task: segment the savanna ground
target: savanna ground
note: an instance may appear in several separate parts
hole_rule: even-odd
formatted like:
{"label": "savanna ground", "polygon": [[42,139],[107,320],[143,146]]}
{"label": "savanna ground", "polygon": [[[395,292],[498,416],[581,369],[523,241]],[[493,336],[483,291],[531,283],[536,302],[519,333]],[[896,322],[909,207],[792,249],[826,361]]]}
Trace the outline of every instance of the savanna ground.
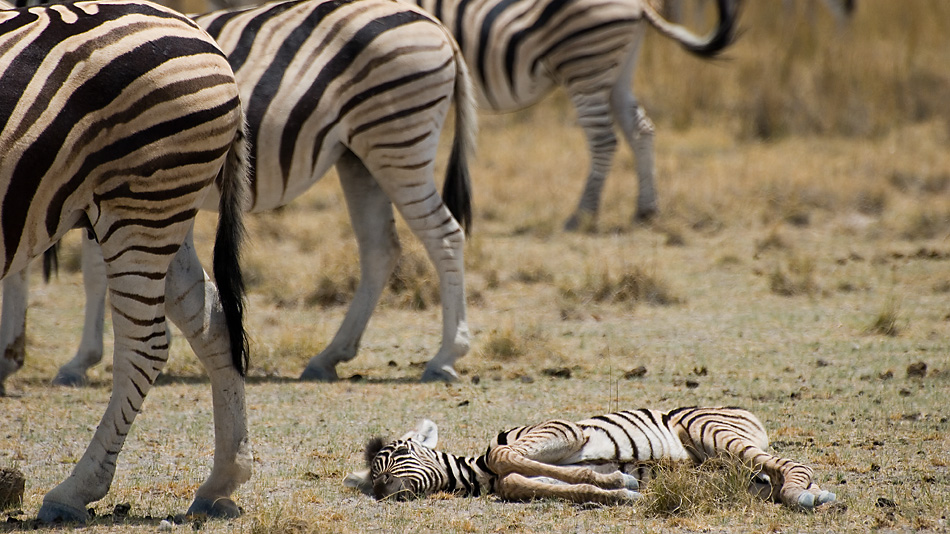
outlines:
{"label": "savanna ground", "polygon": [[[466,250],[469,315],[474,334],[473,351],[457,364],[463,380],[449,385],[414,383],[439,342],[440,316],[434,277],[417,242],[403,230],[404,260],[365,336],[359,358],[340,367],[341,383],[300,383],[295,380],[308,358],[326,345],[341,320],[358,275],[354,243],[337,182],[332,176],[281,212],[253,217],[245,268],[249,280],[253,367],[248,383],[248,408],[256,459],[254,478],[235,494],[245,513],[240,520],[174,524],[174,532],[570,532],[946,530],[950,501],[950,140],[949,6],[939,2],[863,1],[849,27],[837,26],[820,7],[808,15],[804,1],[786,13],[777,1],[750,3],[743,15],[744,34],[726,61],[705,65],[650,34],[635,87],[658,126],[656,146],[661,215],[650,227],[630,223],[635,194],[630,152],[622,148],[605,195],[602,217],[589,233],[567,234],[559,230],[579,192],[587,163],[583,140],[561,95],[519,115],[483,116],[475,175],[476,222]],[[840,505],[812,514],[794,513],[735,492],[686,489],[691,482],[726,487],[729,477],[709,473],[683,481],[676,472],[635,507],[583,507],[548,501],[520,504],[445,496],[409,503],[375,502],[341,487],[345,474],[362,466],[362,444],[373,434],[396,436],[426,416],[441,425],[441,447],[455,453],[479,453],[497,430],[553,417],[576,419],[619,408],[697,405],[743,405],[764,420],[779,453],[811,464],[822,487],[837,493]],[[0,530],[30,529],[44,493],[67,476],[87,444],[110,394],[110,357],[92,372],[92,388],[52,389],[47,382],[79,342],[81,283],[74,235],[58,280],[32,288],[27,366],[7,383],[12,396],[0,399],[0,467],[18,467],[28,476],[25,501]],[[183,512],[210,468],[212,445],[209,385],[186,342],[178,335],[166,374],[152,391],[125,447],[112,491],[93,507],[98,515],[89,532],[154,532],[163,518]],[[197,243],[210,243],[215,219],[202,216]]]}

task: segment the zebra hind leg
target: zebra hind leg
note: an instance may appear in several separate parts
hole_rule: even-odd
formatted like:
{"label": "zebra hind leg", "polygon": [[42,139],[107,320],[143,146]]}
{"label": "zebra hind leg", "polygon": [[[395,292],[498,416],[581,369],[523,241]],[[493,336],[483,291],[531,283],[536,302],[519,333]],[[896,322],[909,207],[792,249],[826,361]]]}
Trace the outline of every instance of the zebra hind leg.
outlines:
{"label": "zebra hind leg", "polygon": [[354,231],[358,241],[360,260],[360,280],[353,299],[341,325],[330,344],[319,354],[311,358],[301,376],[302,380],[337,381],[336,364],[355,358],[361,337],[400,255],[400,247],[391,203],[373,177],[358,158],[351,152],[347,151],[336,164]]}
{"label": "zebra hind leg", "polygon": [[[89,445],[69,477],[46,494],[37,518],[44,522],[66,521],[83,523],[89,518],[84,506],[102,498],[108,491],[114,476],[118,454],[147,393],[167,361],[168,347],[165,340],[164,297],[168,257],[146,253],[139,253],[125,249],[120,245],[111,247],[107,254],[120,258],[107,268],[113,277],[109,282],[115,334],[115,349],[113,369],[113,390],[108,405]],[[114,237],[116,243],[123,240]]]}
{"label": "zebra hind leg", "polygon": [[208,373],[211,381],[215,436],[215,448],[211,474],[199,488],[187,514],[217,517],[238,517],[241,510],[230,497],[234,490],[251,477],[253,459],[248,436],[244,379],[233,364],[228,331],[218,293],[201,266],[194,249],[192,234],[190,233],[170,266],[165,296],[167,315],[181,330]]}
{"label": "zebra hind leg", "polygon": [[578,121],[584,131],[587,140],[590,157],[590,168],[579,203],[575,211],[566,222],[564,228],[568,231],[592,231],[595,227],[604,185],[617,148],[617,140],[614,130],[614,122],[610,112],[610,106],[607,91],[600,90],[592,93],[587,93],[581,88],[567,87],[578,114]]}

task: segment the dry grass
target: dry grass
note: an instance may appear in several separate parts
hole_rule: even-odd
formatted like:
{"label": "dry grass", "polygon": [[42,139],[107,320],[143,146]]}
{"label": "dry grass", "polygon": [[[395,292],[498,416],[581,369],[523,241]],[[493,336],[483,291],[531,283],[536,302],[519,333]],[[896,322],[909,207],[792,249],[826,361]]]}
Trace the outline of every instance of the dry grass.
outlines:
{"label": "dry grass", "polygon": [[[630,224],[635,198],[632,156],[622,149],[605,191],[603,212],[589,234],[564,234],[560,230],[580,191],[587,164],[584,141],[561,94],[521,114],[483,117],[479,157],[474,165],[476,233],[466,244],[466,275],[473,348],[457,365],[463,381],[452,385],[412,383],[438,346],[441,329],[436,277],[421,248],[399,222],[405,256],[364,337],[360,356],[338,368],[342,377],[363,376],[361,381],[306,385],[294,381],[308,358],[325,346],[342,319],[359,273],[356,249],[336,180],[330,177],[288,208],[251,219],[246,267],[251,283],[249,324],[254,361],[247,391],[256,476],[235,495],[246,513],[240,520],[206,522],[201,532],[764,532],[862,532],[870,529],[947,531],[950,488],[950,424],[945,407],[950,378],[950,322],[947,305],[950,222],[950,133],[946,119],[948,7],[942,3],[862,1],[850,29],[840,30],[821,12],[779,18],[779,1],[745,3],[744,34],[727,61],[704,65],[650,34],[637,79],[638,94],[657,124],[657,170],[661,215],[652,227]],[[481,453],[492,435],[503,428],[553,417],[580,418],[616,408],[696,405],[743,405],[764,420],[778,452],[813,466],[820,485],[835,492],[848,509],[804,515],[737,494],[721,471],[672,473],[664,499],[675,504],[695,486],[714,493],[684,515],[650,511],[652,507],[580,507],[549,501],[510,505],[490,498],[377,503],[343,489],[341,479],[362,464],[362,445],[371,434],[399,435],[427,416],[440,424],[442,447],[454,453]],[[0,399],[0,467],[16,466],[28,479],[20,520],[35,516],[44,494],[66,475],[81,456],[109,396],[111,357],[91,372],[92,387],[81,390],[49,389],[47,382],[79,341],[82,280],[68,267],[52,285],[32,285],[27,367],[6,384],[14,396]],[[161,519],[181,512],[210,468],[212,445],[209,387],[185,340],[176,335],[165,378],[153,389],[123,451],[112,492],[94,507],[100,515],[90,532],[155,532]],[[203,213],[195,233],[203,262],[208,265],[214,217]],[[129,516],[113,526],[112,510],[131,503]],[[64,253],[74,257],[79,235],[70,235]],[[673,305],[641,305],[657,293]],[[29,523],[3,523],[0,530],[31,528]],[[904,370],[925,362],[925,374]]]}

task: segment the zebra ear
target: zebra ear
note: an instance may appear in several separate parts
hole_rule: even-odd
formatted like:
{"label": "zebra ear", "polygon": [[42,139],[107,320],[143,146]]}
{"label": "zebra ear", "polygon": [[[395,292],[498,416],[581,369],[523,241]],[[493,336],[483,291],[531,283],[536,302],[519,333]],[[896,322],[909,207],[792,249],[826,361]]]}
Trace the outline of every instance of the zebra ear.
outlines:
{"label": "zebra ear", "polygon": [[416,429],[408,433],[401,438],[404,440],[411,440],[421,444],[431,449],[436,448],[438,441],[438,427],[434,422],[428,419],[423,419],[418,425]]}
{"label": "zebra ear", "polygon": [[343,483],[345,487],[356,489],[367,495],[372,496],[372,483],[370,480],[370,469],[364,469],[362,470],[351,473],[345,477]]}

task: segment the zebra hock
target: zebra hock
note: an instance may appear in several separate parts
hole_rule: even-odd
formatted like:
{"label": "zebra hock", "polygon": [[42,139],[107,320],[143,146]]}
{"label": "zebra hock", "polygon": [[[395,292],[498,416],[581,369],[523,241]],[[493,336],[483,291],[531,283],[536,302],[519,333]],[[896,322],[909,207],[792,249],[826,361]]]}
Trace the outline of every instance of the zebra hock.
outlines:
{"label": "zebra hock", "polygon": [[587,141],[590,165],[585,185],[576,209],[564,225],[567,230],[576,230],[594,225],[598,213],[604,184],[616,151],[618,126],[635,157],[638,191],[635,220],[650,220],[658,211],[654,178],[654,126],[632,91],[631,86],[641,44],[647,25],[679,43],[688,51],[701,57],[715,57],[733,41],[738,9],[738,0],[717,0],[718,23],[707,37],[697,36],[684,27],[664,20],[646,0],[527,0],[516,2],[505,0],[412,0],[438,18],[453,32],[471,69],[482,109],[509,112],[533,105],[557,87],[562,87],[570,98]]}
{"label": "zebra hock", "polygon": [[639,489],[648,483],[657,464],[673,462],[701,463],[713,457],[741,461],[754,471],[748,489],[757,495],[805,512],[835,500],[835,494],[820,489],[814,482],[811,467],[766,452],[770,443],[764,425],[752,414],[744,409],[687,407],[664,412],[646,409],[621,411],[576,422],[554,420],[501,432],[494,438],[485,454],[477,457],[460,457],[435,450],[439,432],[434,422],[425,419],[417,429],[390,443],[374,437],[364,451],[369,468],[347,475],[344,484],[380,499],[408,499],[445,491],[471,496],[493,493],[506,500],[520,501],[541,498],[558,498],[580,503],[624,504],[640,499]]}
{"label": "zebra hock", "polygon": [[[422,374],[423,381],[457,379],[453,363],[469,350],[470,336],[466,319],[463,258],[464,230],[471,222],[471,188],[467,162],[473,149],[476,124],[473,92],[468,71],[454,40],[438,22],[417,7],[381,0],[312,0],[269,4],[251,9],[218,11],[196,17],[227,53],[247,108],[252,160],[252,212],[267,211],[285,205],[306,191],[335,164],[358,243],[361,277],[352,303],[330,345],[308,362],[301,379],[337,381],[336,365],[356,357],[363,332],[400,254],[392,205],[397,208],[416,237],[422,241],[439,277],[443,325],[441,346]],[[92,240],[84,240],[82,258],[87,304],[81,345],[72,360],[62,366],[53,382],[65,385],[85,384],[87,370],[101,360],[105,286],[101,256]],[[25,329],[25,279],[17,278],[4,284],[4,311],[0,324],[0,347],[7,356],[7,367],[14,370],[22,365],[25,347],[19,342]],[[435,161],[440,134],[452,102],[455,106],[455,133],[441,197],[434,181]]]}
{"label": "zebra hock", "polygon": [[[251,476],[251,453],[247,435],[243,377],[247,367],[247,343],[243,327],[244,287],[238,263],[243,231],[242,207],[247,189],[247,157],[239,92],[226,58],[208,34],[182,15],[146,1],[85,2],[0,11],[0,161],[3,277],[15,277],[38,255],[73,227],[85,228],[98,242],[102,250],[113,315],[115,346],[112,396],[90,444],[68,478],[47,493],[38,514],[41,521],[87,521],[86,505],[105,496],[113,480],[118,454],[150,388],[167,360],[166,315],[179,325],[211,377],[214,410],[215,448],[212,473],[197,491],[189,512],[223,517],[239,514],[230,494]],[[218,289],[208,280],[191,244],[193,218],[215,181],[222,192],[213,264]]]}

